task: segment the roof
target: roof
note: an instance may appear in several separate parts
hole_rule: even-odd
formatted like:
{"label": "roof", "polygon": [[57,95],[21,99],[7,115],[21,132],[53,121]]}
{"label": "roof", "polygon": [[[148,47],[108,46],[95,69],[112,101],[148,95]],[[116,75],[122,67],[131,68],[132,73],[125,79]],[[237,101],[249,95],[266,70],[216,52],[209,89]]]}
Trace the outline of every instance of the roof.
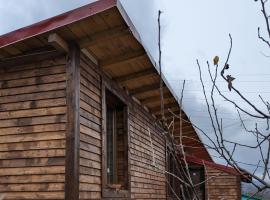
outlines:
{"label": "roof", "polygon": [[[160,107],[160,98],[159,87],[160,77],[159,68],[152,58],[149,52],[143,44],[139,34],[126,13],[119,1],[115,0],[101,0],[96,2],[29,26],[25,27],[4,35],[0,36],[0,67],[5,65],[11,59],[43,50],[55,50],[48,41],[48,37],[52,34],[57,34],[65,41],[74,41],[80,45],[83,53],[91,57],[102,69],[107,75],[119,83],[119,85],[129,91],[129,94],[134,97],[157,118],[161,118]],[[182,142],[188,146],[199,147],[197,148],[190,148],[190,154],[195,155],[206,160],[212,161],[211,157],[190,122],[182,122],[183,131],[183,135],[187,137]],[[165,84],[164,89],[164,99],[165,115],[170,117],[169,109],[176,114],[180,113],[177,95],[174,92],[165,77],[162,74],[162,78]],[[174,131],[176,135],[179,133],[180,126],[180,122],[176,121],[174,125]],[[183,117],[188,121],[190,121],[182,110]]]}
{"label": "roof", "polygon": [[210,168],[219,170],[229,174],[237,176],[241,176],[242,181],[247,182],[249,182],[250,178],[246,173],[242,171],[241,174],[235,169],[231,167],[226,166],[209,161],[201,159],[197,157],[191,156],[186,156],[186,161],[190,163],[196,164],[197,165],[206,166]]}
{"label": "roof", "polygon": [[31,38],[35,36],[43,34],[56,29],[73,23],[84,19],[88,17],[109,9],[116,6],[117,2],[117,0],[102,0],[70,11],[54,17],[29,26],[27,26],[7,34],[1,36],[0,39],[0,48],[2,48],[26,39]]}

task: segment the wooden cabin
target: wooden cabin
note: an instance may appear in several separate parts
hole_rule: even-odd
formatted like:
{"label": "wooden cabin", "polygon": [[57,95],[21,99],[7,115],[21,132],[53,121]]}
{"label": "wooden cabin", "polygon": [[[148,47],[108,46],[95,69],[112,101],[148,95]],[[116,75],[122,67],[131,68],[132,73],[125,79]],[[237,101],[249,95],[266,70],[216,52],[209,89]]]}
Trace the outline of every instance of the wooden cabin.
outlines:
{"label": "wooden cabin", "polygon": [[[161,117],[160,108],[160,73],[149,53],[144,47],[138,33],[118,0],[101,0],[96,2],[52,18],[7,34],[0,37],[0,195],[5,200],[64,199],[68,200],[85,199],[176,199],[170,195],[165,170],[173,170],[173,166],[169,166],[165,140],[163,136],[164,130],[159,121]],[[200,186],[202,199],[218,199],[229,197],[226,199],[240,199],[240,176],[227,169],[218,167],[212,160],[193,127],[188,123],[183,122],[183,134],[194,139],[184,139],[183,143],[187,146],[186,151],[194,168],[192,172],[195,181],[202,180],[221,171],[224,174]],[[165,116],[171,115],[168,109],[176,114],[183,113],[183,117],[188,120],[184,112],[180,111],[176,96],[163,76],[163,82]],[[179,184],[170,178],[177,191],[179,191]],[[179,132],[179,121],[174,126],[175,133]]]}

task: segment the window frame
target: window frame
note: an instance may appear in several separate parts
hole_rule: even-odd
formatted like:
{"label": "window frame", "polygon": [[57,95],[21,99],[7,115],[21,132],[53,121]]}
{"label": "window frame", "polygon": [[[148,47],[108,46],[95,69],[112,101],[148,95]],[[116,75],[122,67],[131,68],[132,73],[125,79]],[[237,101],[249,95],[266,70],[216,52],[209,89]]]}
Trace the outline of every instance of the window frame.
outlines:
{"label": "window frame", "polygon": [[205,170],[204,166],[193,165],[189,166],[189,171],[192,177],[194,175],[191,173],[199,173],[200,178],[199,182],[200,180],[200,185],[196,187],[195,186],[195,190],[200,190],[202,193],[202,200],[205,200],[206,198],[206,186],[205,181],[206,177],[205,174]]}
{"label": "window frame", "polygon": [[[102,198],[130,198],[131,193],[130,192],[131,185],[130,184],[130,153],[129,146],[130,142],[129,125],[129,105],[128,100],[127,100],[114,88],[109,84],[108,84],[103,78],[101,87],[102,91],[102,174],[101,172],[102,180]],[[107,134],[106,136],[107,129],[107,125],[106,118],[107,120],[106,112],[107,114],[106,95],[106,91],[108,91],[114,95],[122,101],[124,105],[124,124],[126,132],[127,149],[128,151],[127,155],[128,159],[127,164],[127,173],[128,177],[127,184],[127,189],[122,189],[118,190],[110,188],[107,179]]]}
{"label": "window frame", "polygon": [[[204,166],[202,166],[194,164],[192,165],[193,164],[189,165],[189,172],[191,176],[193,176],[192,172],[199,173],[200,177],[200,182],[201,184],[194,189],[199,190],[200,190],[202,195],[202,200],[205,200],[206,198],[207,193],[205,181],[205,170]],[[175,189],[175,186],[178,185],[175,181],[176,178],[175,178],[168,174],[166,174],[166,180],[167,178],[166,187],[166,194],[167,198],[172,198],[174,195],[172,191],[172,189]],[[175,172],[175,166],[172,162],[171,157],[172,159],[171,154],[169,149],[170,147],[170,145],[167,141],[166,143],[166,169],[167,171],[176,175]],[[180,193],[176,195],[179,195],[181,198],[181,193]],[[177,182],[179,181],[177,180],[176,180]],[[171,186],[169,185],[170,183],[171,185]],[[172,185],[171,183],[172,181]]]}

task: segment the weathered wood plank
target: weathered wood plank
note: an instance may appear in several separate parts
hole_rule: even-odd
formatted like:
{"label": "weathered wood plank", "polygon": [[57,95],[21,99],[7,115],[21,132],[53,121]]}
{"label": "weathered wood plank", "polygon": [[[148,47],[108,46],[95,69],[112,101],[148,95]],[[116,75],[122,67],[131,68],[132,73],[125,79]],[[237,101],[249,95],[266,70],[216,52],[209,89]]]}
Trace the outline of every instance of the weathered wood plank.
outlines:
{"label": "weathered wood plank", "polygon": [[19,79],[35,77],[39,77],[40,76],[56,74],[61,73],[65,73],[65,67],[62,65],[58,65],[60,66],[48,67],[42,68],[36,67],[32,69],[23,71],[18,73],[19,72],[13,72],[5,74],[5,76],[1,76],[0,79],[0,81],[5,81]]}
{"label": "weathered wood plank", "polygon": [[[28,175],[16,175],[2,176],[0,179],[0,184],[7,184],[32,183],[48,183],[52,182],[57,183],[64,183],[65,179],[65,178],[64,174],[43,175],[35,175],[32,174]],[[26,165],[25,167],[27,167]]]}
{"label": "weathered wood plank", "polygon": [[61,74],[44,75],[44,76],[26,78],[20,79],[16,79],[4,81],[0,81],[0,88],[4,89],[9,88],[18,87],[29,86],[39,84],[37,85],[48,83],[53,83],[58,82],[65,81],[66,77],[64,73],[59,73]]}
{"label": "weathered wood plank", "polygon": [[65,139],[65,130],[66,129],[57,131],[54,127],[53,130],[54,131],[48,132],[44,131],[37,133],[31,133],[21,134],[21,133],[14,135],[12,135],[12,138],[10,135],[6,135],[0,136],[0,144],[11,143],[30,142],[37,141],[52,140]]}
{"label": "weathered wood plank", "polygon": [[63,53],[60,53],[54,50],[50,50],[52,51],[46,51],[29,54],[25,55],[21,55],[9,58],[4,60],[0,62],[0,67],[8,67],[25,64],[28,63],[38,62],[38,61],[50,59],[57,57],[58,57]]}
{"label": "weathered wood plank", "polygon": [[29,133],[33,133],[48,132],[53,131],[51,132],[57,131],[61,131],[66,129],[66,124],[64,123],[60,123],[56,124],[52,124],[38,125],[30,126],[18,127],[4,128],[0,128],[0,136],[3,135],[13,135]]}
{"label": "weathered wood plank", "polygon": [[66,171],[65,194],[65,200],[79,200],[79,157],[80,135],[80,119],[79,115],[80,97],[80,49],[77,44],[73,42],[69,44],[69,51],[67,67],[67,118],[68,124],[67,124],[66,147]]}
{"label": "weathered wood plank", "polygon": [[[54,61],[48,60],[41,62],[1,68],[0,71],[0,168],[0,193],[5,194],[5,199],[64,199],[65,162],[66,146],[66,90],[66,76],[65,74],[66,70],[63,64],[63,59],[58,59]],[[45,196],[42,192],[46,192]]]}
{"label": "weathered wood plank", "polygon": [[45,141],[36,141],[26,142],[12,143],[8,143],[0,144],[0,152],[4,152],[18,151],[27,150],[31,150],[52,149],[58,149],[65,148],[65,140],[47,140]]}
{"label": "weathered wood plank", "polygon": [[64,98],[58,98],[54,99],[36,100],[30,101],[18,102],[12,103],[0,104],[0,112],[7,111],[24,110],[28,109],[43,108],[61,106],[65,106],[66,104],[66,99]]}
{"label": "weathered wood plank", "polygon": [[0,120],[0,128],[14,127],[25,126],[33,125],[50,124],[54,124],[66,122],[66,116],[63,114],[61,115],[44,116],[38,117],[21,118],[2,120]]}
{"label": "weathered wood plank", "polygon": [[57,98],[64,97],[66,96],[66,92],[62,90],[55,90],[57,91],[41,92],[28,94],[24,94],[11,96],[0,97],[0,103],[2,104],[18,102],[29,101],[39,100],[48,99],[53,99]]}
{"label": "weathered wood plank", "polygon": [[47,91],[57,90],[61,90],[66,88],[66,82],[56,82],[58,83],[53,83],[38,85],[29,86],[13,88],[1,89],[0,94],[1,97],[6,96],[10,96],[14,95],[23,94],[33,93]]}
{"label": "weathered wood plank", "polygon": [[[20,168],[29,167],[33,167],[52,166],[63,166],[65,163],[65,158],[63,157],[53,157],[51,158],[36,158],[20,159],[2,160],[0,160],[0,167],[3,168],[14,168],[22,167]],[[54,182],[53,178],[50,182]],[[1,184],[1,180],[0,182]],[[31,182],[30,180],[29,182]],[[16,182],[16,179],[15,180]]]}

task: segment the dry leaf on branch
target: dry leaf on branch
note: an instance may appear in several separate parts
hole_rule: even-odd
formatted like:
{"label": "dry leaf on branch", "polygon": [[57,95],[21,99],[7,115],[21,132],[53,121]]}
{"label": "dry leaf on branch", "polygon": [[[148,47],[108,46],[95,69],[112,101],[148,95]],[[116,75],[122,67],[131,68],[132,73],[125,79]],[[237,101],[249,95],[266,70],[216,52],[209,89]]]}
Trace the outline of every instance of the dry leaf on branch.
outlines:
{"label": "dry leaf on branch", "polygon": [[228,88],[230,92],[232,88],[232,81],[233,81],[236,79],[230,75],[227,75]]}
{"label": "dry leaf on branch", "polygon": [[214,65],[218,65],[219,59],[218,55],[217,57],[216,55],[213,60]]}

